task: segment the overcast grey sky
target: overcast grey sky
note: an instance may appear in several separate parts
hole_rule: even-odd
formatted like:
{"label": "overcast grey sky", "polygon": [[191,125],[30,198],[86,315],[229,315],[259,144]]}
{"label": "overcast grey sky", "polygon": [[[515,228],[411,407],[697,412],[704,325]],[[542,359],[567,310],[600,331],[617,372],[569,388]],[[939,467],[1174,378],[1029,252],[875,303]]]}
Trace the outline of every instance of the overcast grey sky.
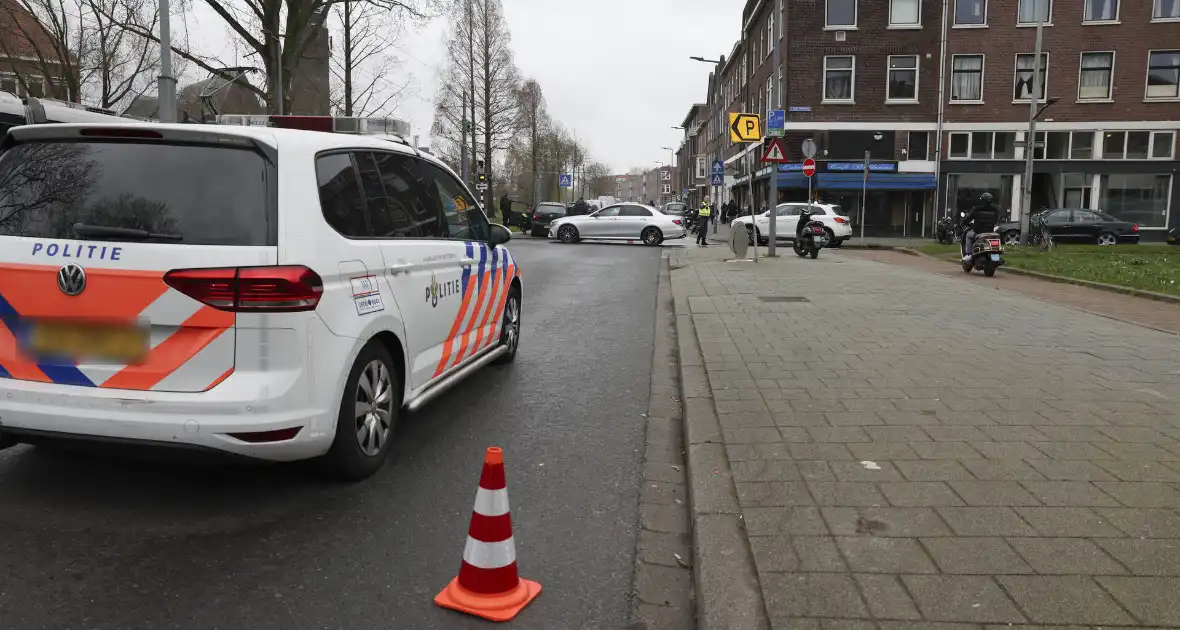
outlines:
{"label": "overcast grey sky", "polygon": [[[524,76],[536,78],[544,90],[551,115],[577,133],[594,155],[618,173],[636,165],[647,169],[671,158],[662,146],[676,147],[683,133],[670,128],[681,123],[692,103],[704,100],[707,76],[713,66],[688,59],[692,54],[715,59],[729,53],[739,35],[743,0],[594,0],[586,3],[555,0],[502,0],[519,68]],[[438,70],[443,64],[444,18],[438,18],[416,32],[407,33],[391,52],[402,61],[392,83],[410,85],[396,106],[395,115],[411,122],[416,132],[425,136],[432,122]],[[187,19],[191,40],[204,42],[198,49],[231,62],[234,52],[220,20],[201,2]]]}

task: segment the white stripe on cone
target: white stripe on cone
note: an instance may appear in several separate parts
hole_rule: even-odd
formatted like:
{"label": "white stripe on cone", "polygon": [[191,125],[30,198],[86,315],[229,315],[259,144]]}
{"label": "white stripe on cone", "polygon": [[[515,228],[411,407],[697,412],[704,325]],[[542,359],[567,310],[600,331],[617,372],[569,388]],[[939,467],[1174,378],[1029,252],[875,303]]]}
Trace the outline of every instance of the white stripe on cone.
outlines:
{"label": "white stripe on cone", "polygon": [[509,513],[509,506],[508,497],[506,489],[490,490],[480,487],[475,498],[474,512],[483,516],[496,517],[504,515]]}
{"label": "white stripe on cone", "polygon": [[496,569],[506,567],[516,562],[514,543],[514,538],[511,537],[503,541],[490,543],[477,540],[468,536],[462,559],[468,564],[481,569]]}

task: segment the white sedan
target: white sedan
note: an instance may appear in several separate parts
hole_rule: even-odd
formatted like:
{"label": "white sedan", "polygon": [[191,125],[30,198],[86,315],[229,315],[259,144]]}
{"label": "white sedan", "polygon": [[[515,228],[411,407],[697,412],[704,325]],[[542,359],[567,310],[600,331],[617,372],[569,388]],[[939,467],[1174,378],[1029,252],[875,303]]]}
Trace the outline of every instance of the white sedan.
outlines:
{"label": "white sedan", "polygon": [[635,203],[624,203],[609,206],[586,216],[569,216],[555,220],[549,225],[549,237],[556,238],[564,243],[576,243],[583,239],[608,240],[631,242],[640,241],[645,244],[655,246],[666,240],[686,238],[686,230],[680,217],[667,215],[648,205]]}
{"label": "white sedan", "polygon": [[[853,235],[850,219],[842,213],[841,207],[837,205],[815,203],[810,206],[813,218],[824,224],[828,231],[830,246],[838,247]],[[807,203],[782,203],[777,206],[776,235],[779,240],[793,240],[801,212],[809,207]],[[751,225],[751,217],[747,216],[736,217],[731,224],[733,228],[743,227],[749,232],[752,244],[756,232],[757,239],[760,244],[767,243],[769,236],[769,226],[770,210],[754,216],[753,228]]]}

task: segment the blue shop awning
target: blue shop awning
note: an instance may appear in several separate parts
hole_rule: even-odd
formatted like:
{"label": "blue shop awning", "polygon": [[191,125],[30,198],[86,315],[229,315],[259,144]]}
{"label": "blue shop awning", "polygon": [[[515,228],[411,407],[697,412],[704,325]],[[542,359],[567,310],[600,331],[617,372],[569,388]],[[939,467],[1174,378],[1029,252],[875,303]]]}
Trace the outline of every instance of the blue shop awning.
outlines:
{"label": "blue shop awning", "polygon": [[[875,173],[870,175],[867,185],[868,190],[934,190],[936,186],[936,176],[931,173]],[[860,190],[865,186],[862,173],[818,173],[818,188],[830,190]]]}
{"label": "blue shop awning", "polygon": [[[780,172],[778,175],[778,188],[783,189],[787,188],[792,189],[800,188],[805,190],[808,186],[808,178],[798,172],[792,173],[784,173]],[[816,183],[812,182],[813,186]]]}

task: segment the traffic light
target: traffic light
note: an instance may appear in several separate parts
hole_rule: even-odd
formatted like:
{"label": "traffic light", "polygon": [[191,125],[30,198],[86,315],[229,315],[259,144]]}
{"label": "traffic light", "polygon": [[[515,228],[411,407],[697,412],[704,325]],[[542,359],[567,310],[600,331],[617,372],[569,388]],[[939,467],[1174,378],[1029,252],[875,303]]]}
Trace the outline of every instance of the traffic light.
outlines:
{"label": "traffic light", "polygon": [[487,184],[487,174],[481,171],[477,173],[477,183],[482,184]]}

